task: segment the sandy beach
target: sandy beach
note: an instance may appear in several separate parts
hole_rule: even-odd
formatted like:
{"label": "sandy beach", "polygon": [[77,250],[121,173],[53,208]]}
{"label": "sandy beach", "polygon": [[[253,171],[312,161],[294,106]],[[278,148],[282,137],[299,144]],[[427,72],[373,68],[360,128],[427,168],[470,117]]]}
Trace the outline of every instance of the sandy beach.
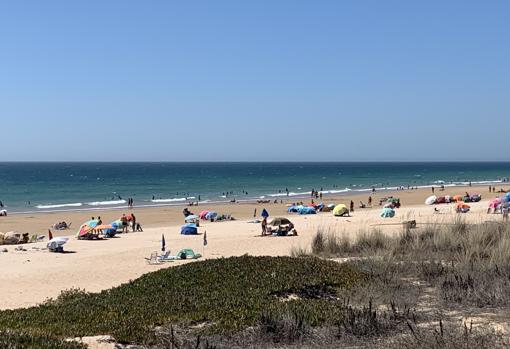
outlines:
{"label": "sandy beach", "polygon": [[[0,276],[0,310],[31,306],[58,296],[62,290],[77,288],[95,292],[119,285],[151,271],[190,262],[186,261],[167,262],[161,265],[149,265],[144,258],[161,249],[161,235],[165,235],[167,249],[174,253],[183,248],[191,248],[209,258],[216,258],[246,254],[255,255],[288,255],[294,247],[308,247],[317,229],[323,227],[353,236],[357,233],[378,226],[384,233],[397,234],[403,230],[398,223],[414,218],[418,223],[453,221],[457,215],[453,210],[454,204],[435,205],[441,213],[434,213],[433,207],[424,205],[424,199],[432,194],[430,189],[377,193],[372,195],[374,208],[358,209],[359,201],[367,202],[368,194],[361,196],[324,197],[324,203],[344,203],[355,202],[355,210],[350,217],[335,217],[330,213],[302,216],[287,213],[286,205],[292,201],[286,200],[277,204],[262,204],[248,203],[190,207],[196,213],[204,209],[213,209],[221,214],[232,214],[237,220],[225,222],[201,222],[198,236],[184,236],[179,233],[183,220],[182,212],[183,206],[132,210],[143,225],[145,232],[122,234],[115,238],[96,241],[79,241],[74,237],[77,227],[92,216],[100,215],[105,223],[117,219],[123,211],[73,212],[20,215],[0,217],[0,231],[4,232],[14,230],[24,232],[46,234],[49,225],[62,220],[74,223],[71,230],[54,232],[54,235],[72,236],[65,246],[66,254],[51,253],[44,249],[46,242],[22,245],[27,251],[15,251],[15,246],[5,246],[9,252],[0,253],[0,262],[3,267]],[[263,207],[268,209],[272,217],[285,216],[293,221],[299,233],[298,237],[260,237],[260,224],[249,223],[256,208],[258,216]],[[484,199],[480,202],[471,204],[472,211],[461,216],[471,223],[500,220],[502,216],[486,214],[488,200],[500,194],[488,192],[488,186],[478,187],[452,187],[440,192],[437,188],[435,195],[450,195],[468,193],[480,193]],[[392,220],[379,218],[380,209],[379,199],[390,195],[399,197],[403,205]],[[203,247],[203,234],[207,230],[208,245]]]}

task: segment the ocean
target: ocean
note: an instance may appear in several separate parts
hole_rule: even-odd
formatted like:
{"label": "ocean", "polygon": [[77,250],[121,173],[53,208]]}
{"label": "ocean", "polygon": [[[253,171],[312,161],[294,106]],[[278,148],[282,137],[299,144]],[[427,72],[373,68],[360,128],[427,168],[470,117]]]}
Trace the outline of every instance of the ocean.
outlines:
{"label": "ocean", "polygon": [[406,163],[402,162],[322,163],[176,163],[169,162],[153,163],[98,163],[94,162],[80,163],[65,162],[53,163],[5,163],[0,163],[0,200],[10,212],[43,212],[55,210],[83,210],[99,208],[113,208],[126,206],[126,199],[132,197],[136,206],[158,206],[183,204],[189,201],[216,202],[229,201],[234,198],[239,201],[261,199],[276,199],[287,196],[287,189],[290,197],[302,197],[308,195],[312,189],[322,190],[325,195],[370,191],[374,186],[377,190],[394,189],[399,186],[413,186],[424,187],[434,185],[460,186],[470,183],[479,184],[499,183],[510,178],[510,162],[444,162]]}

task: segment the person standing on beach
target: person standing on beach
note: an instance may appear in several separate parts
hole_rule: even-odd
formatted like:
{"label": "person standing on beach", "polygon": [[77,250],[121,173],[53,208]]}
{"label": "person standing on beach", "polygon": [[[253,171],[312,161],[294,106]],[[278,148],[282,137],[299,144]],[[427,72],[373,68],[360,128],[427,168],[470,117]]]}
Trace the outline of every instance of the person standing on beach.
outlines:
{"label": "person standing on beach", "polygon": [[255,208],[254,211],[253,217],[256,218],[257,212],[257,208]]}
{"label": "person standing on beach", "polygon": [[434,187],[431,187],[431,188],[433,195],[435,190]]}
{"label": "person standing on beach", "polygon": [[351,199],[350,204],[350,212],[354,212],[354,203]]}
{"label": "person standing on beach", "polygon": [[372,204],[372,198],[373,197],[369,196],[368,201],[368,205],[371,206]]}
{"label": "person standing on beach", "polygon": [[133,214],[131,214],[132,218],[132,231],[135,232],[136,230],[136,224],[137,224],[135,215]]}
{"label": "person standing on beach", "polygon": [[266,235],[267,227],[267,217],[263,217],[263,219],[261,223],[262,232],[261,234],[262,236]]}

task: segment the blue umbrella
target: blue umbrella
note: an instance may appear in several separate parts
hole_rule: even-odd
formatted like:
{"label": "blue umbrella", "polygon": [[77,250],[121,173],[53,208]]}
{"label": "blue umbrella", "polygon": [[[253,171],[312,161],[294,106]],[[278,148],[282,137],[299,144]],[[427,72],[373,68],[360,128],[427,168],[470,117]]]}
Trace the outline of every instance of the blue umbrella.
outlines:
{"label": "blue umbrella", "polygon": [[264,208],[261,213],[261,216],[265,218],[269,217],[269,215],[268,211]]}
{"label": "blue umbrella", "polygon": [[206,220],[210,220],[215,218],[219,215],[216,212],[212,211],[211,211],[207,213],[205,217]]}

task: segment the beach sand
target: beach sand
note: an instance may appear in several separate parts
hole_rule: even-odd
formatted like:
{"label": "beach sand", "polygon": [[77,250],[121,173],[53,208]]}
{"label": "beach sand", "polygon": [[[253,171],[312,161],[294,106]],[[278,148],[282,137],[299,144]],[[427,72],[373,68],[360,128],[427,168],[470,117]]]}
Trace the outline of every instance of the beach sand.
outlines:
{"label": "beach sand", "polygon": [[[0,274],[0,309],[5,309],[32,306],[59,295],[61,291],[74,288],[95,292],[122,284],[151,271],[194,261],[178,261],[157,265],[149,265],[144,258],[161,249],[161,235],[165,235],[167,249],[174,253],[183,248],[191,248],[209,258],[214,258],[244,255],[289,255],[294,247],[308,247],[318,227],[324,227],[353,237],[358,233],[378,226],[386,234],[399,234],[402,230],[401,225],[387,225],[414,218],[418,223],[435,222],[451,222],[456,218],[452,205],[436,205],[441,214],[434,213],[433,207],[424,205],[424,199],[432,194],[430,189],[376,193],[373,197],[374,209],[358,209],[360,199],[366,203],[369,193],[359,196],[325,197],[324,203],[349,203],[351,199],[355,202],[355,210],[350,217],[334,217],[331,213],[303,216],[287,214],[285,205],[290,202],[284,200],[283,204],[257,204],[251,203],[190,207],[196,213],[205,209],[212,209],[222,214],[232,214],[238,220],[225,222],[201,222],[200,235],[207,231],[208,246],[203,247],[203,235],[193,236],[180,236],[180,227],[183,223],[182,210],[184,206],[176,207],[132,209],[144,227],[144,232],[121,234],[115,238],[98,241],[79,241],[73,237],[81,222],[88,220],[92,216],[100,215],[104,222],[114,221],[123,213],[118,210],[107,210],[96,212],[73,212],[20,215],[0,217],[0,231],[6,232],[12,230],[34,233],[46,233],[51,224],[62,220],[73,221],[73,230],[54,232],[54,235],[73,236],[65,246],[67,253],[51,253],[44,249],[46,242],[23,245],[28,251],[15,251],[15,246],[5,246],[9,251],[0,255],[2,270]],[[264,206],[272,216],[285,216],[293,221],[299,233],[298,237],[260,237],[261,225],[247,222],[253,218],[253,212],[256,207],[258,216]],[[462,216],[469,222],[475,223],[491,220],[502,220],[500,215],[487,215],[487,201],[498,194],[488,193],[488,186],[482,187],[448,188],[443,192],[436,188],[436,196],[462,194],[467,191],[482,194],[484,201],[472,204],[472,211]],[[401,198],[403,207],[397,210],[396,218],[380,219],[379,198],[390,195]]]}

